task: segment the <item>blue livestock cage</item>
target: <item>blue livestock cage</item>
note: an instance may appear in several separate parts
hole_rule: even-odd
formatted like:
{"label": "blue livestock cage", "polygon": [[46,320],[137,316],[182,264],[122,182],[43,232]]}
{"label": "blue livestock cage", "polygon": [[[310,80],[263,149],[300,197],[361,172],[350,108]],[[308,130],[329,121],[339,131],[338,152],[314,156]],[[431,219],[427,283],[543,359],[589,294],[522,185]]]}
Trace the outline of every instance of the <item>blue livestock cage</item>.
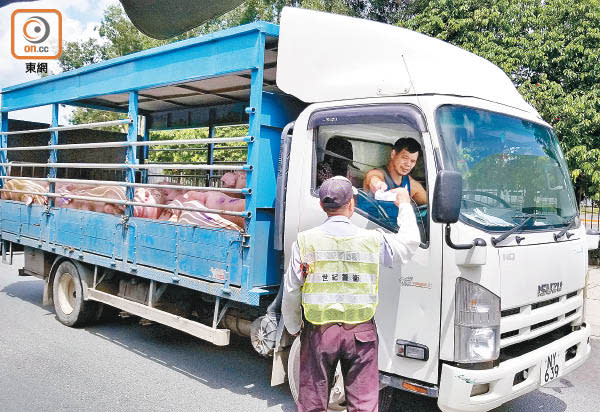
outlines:
{"label": "blue livestock cage", "polygon": [[[278,25],[258,22],[144,51],[3,89],[1,110],[0,183],[5,194],[7,181],[18,178],[46,182],[48,205],[29,205],[15,200],[2,200],[0,204],[0,225],[3,253],[14,243],[160,282],[177,285],[251,305],[259,305],[261,296],[275,293],[281,277],[281,255],[273,247],[274,213],[280,134],[286,124],[296,118],[302,106],[297,100],[280,92],[275,83]],[[149,186],[149,172],[158,166],[147,162],[153,144],[148,131],[208,127],[209,131],[208,138],[160,142],[161,146],[185,143],[204,146],[208,152],[206,164],[165,165],[174,170],[203,170],[211,176],[215,171],[242,170],[247,172],[247,187],[228,190],[245,196],[246,211],[229,213],[245,218],[245,229],[239,231],[204,227],[133,217],[134,188]],[[55,185],[60,182],[81,182],[64,173],[68,170],[121,170],[121,182],[93,180],[91,184],[118,184],[126,187],[125,213],[121,215],[55,207]],[[63,105],[100,109],[126,113],[123,119],[92,124],[59,126],[59,108]],[[61,134],[84,128],[88,130],[108,125],[128,126],[127,137],[121,141],[62,143]],[[40,130],[10,130],[9,112],[51,104],[51,123]],[[244,164],[216,164],[213,155],[219,144],[237,142],[247,148],[247,158]],[[231,138],[214,138],[215,126],[247,124],[247,135]],[[61,152],[97,151],[96,162],[64,161]],[[47,136],[48,145],[34,147],[19,143],[23,134]],[[11,161],[11,154],[34,150],[42,154],[46,160]],[[122,148],[124,156],[120,162],[107,162],[102,155],[109,148]],[[44,176],[18,176],[15,170],[16,166],[42,169]],[[210,184],[193,186],[199,190],[215,190]]]}

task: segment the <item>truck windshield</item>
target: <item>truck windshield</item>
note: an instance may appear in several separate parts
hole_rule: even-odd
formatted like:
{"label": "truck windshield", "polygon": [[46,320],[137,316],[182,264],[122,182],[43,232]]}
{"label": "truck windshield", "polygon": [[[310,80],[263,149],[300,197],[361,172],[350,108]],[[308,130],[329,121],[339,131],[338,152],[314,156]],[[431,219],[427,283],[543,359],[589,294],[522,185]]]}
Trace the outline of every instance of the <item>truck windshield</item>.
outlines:
{"label": "truck windshield", "polygon": [[575,198],[564,159],[556,138],[550,128],[511,116],[463,106],[445,105],[437,109],[436,120],[441,139],[442,154],[445,168],[460,172],[463,178],[463,199],[461,207],[461,220],[490,231],[506,231],[522,222],[524,218],[535,215],[522,230],[533,230],[564,226],[569,223],[577,213]]}

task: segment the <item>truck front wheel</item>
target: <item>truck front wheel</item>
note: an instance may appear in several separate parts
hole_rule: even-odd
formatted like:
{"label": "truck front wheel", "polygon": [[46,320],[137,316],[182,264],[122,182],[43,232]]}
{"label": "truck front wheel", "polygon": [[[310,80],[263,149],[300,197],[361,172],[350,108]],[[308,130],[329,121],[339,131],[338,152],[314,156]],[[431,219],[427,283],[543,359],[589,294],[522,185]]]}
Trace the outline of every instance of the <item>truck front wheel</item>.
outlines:
{"label": "truck front wheel", "polygon": [[53,284],[53,297],[55,312],[58,319],[61,323],[71,327],[82,326],[93,319],[98,313],[98,306],[95,302],[89,301],[85,301],[83,295],[83,287],[77,267],[71,261],[63,261],[58,267],[55,274]]}
{"label": "truck front wheel", "polygon": [[[300,362],[300,339],[298,336],[294,341],[290,349],[288,360],[288,379],[291,392],[295,402],[297,403],[299,390]],[[338,364],[334,378],[334,383],[330,392],[328,408],[328,412],[341,412],[346,411],[346,405],[343,379],[340,365]],[[385,387],[379,390],[379,399],[378,412],[387,412],[390,408],[393,401],[395,390],[391,387]]]}

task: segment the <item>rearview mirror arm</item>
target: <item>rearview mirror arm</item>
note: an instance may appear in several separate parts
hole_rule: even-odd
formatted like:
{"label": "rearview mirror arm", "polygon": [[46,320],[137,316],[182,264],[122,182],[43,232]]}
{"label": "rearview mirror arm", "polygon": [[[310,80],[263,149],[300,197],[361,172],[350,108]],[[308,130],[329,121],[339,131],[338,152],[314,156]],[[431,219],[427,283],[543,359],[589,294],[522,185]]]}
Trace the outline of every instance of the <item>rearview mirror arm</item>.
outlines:
{"label": "rearview mirror arm", "polygon": [[487,244],[484,239],[478,238],[474,239],[472,243],[468,244],[454,244],[451,239],[451,228],[448,222],[445,227],[445,236],[446,244],[451,248],[457,250],[465,250],[470,249],[476,246],[486,246]]}

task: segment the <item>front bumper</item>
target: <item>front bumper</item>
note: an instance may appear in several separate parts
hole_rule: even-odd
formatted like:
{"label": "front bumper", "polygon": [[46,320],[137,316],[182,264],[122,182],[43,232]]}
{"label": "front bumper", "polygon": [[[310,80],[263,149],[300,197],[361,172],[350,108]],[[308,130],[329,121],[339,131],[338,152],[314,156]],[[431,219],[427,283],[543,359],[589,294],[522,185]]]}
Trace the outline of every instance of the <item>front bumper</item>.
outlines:
{"label": "front bumper", "polygon": [[[510,400],[534,390],[540,386],[540,370],[543,358],[552,352],[565,351],[573,346],[577,345],[576,355],[565,362],[563,372],[558,376],[564,376],[580,366],[589,356],[591,349],[589,338],[590,334],[590,327],[583,324],[579,330],[572,332],[566,336],[526,354],[503,362],[497,367],[491,369],[479,370],[464,369],[446,364],[442,366],[438,403],[439,408],[444,412],[483,412],[493,409]],[[480,395],[471,396],[472,389],[475,384],[489,384],[489,391]],[[515,375],[527,369],[528,378],[514,385]]]}

